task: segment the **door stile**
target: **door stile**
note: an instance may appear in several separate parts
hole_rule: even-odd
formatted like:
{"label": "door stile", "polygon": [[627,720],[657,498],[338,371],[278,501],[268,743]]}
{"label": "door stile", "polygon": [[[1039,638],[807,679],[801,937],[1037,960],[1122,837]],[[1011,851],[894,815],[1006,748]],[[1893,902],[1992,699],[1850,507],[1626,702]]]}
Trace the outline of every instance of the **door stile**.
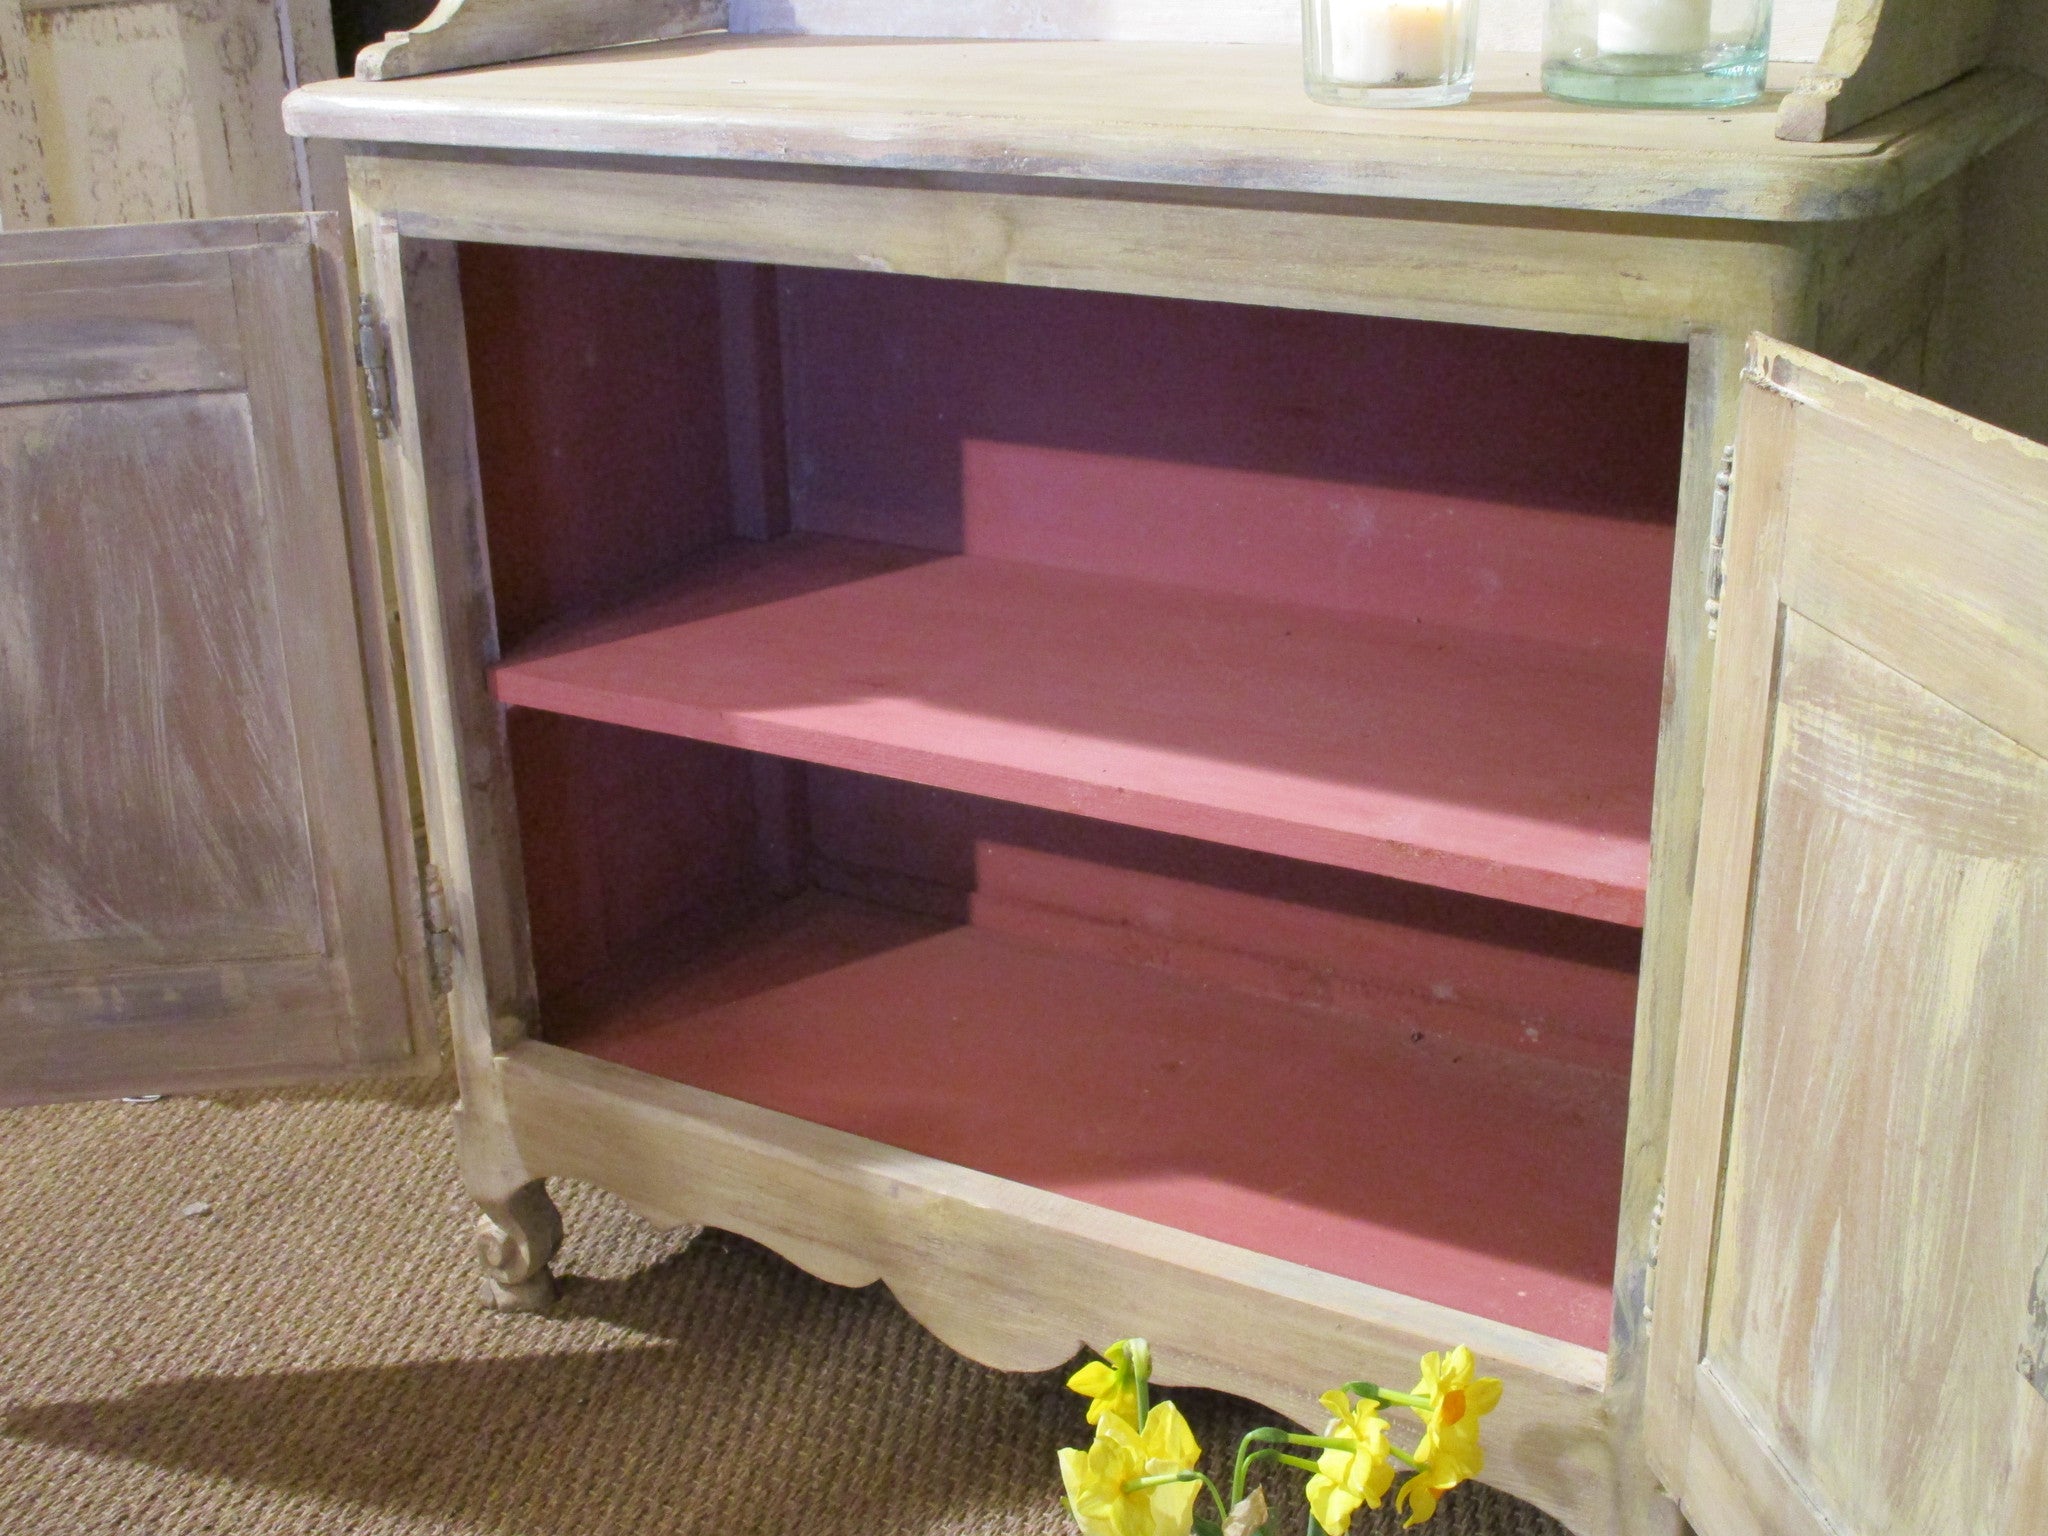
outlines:
{"label": "door stile", "polygon": [[[285,676],[299,712],[361,707],[371,727],[364,741],[316,752],[299,743],[299,759],[307,794],[306,837],[319,880],[323,920],[341,953],[374,943],[387,915],[339,899],[339,890],[388,880],[402,961],[392,973],[357,976],[352,1011],[366,1021],[393,1021],[397,1040],[365,1049],[364,1031],[337,1030],[337,1053],[368,1069],[410,1058],[422,1072],[435,1070],[436,1055],[423,930],[410,918],[420,911],[420,885],[396,698],[365,680],[396,677],[381,601],[385,573],[369,518],[287,527],[273,557],[310,576],[302,601],[312,605],[317,629],[305,625],[306,608],[279,617],[277,641],[287,659]],[[257,440],[256,472],[281,505],[294,497],[372,507],[363,469],[359,411],[329,314],[347,302],[338,219],[305,217],[308,247],[269,245],[233,251],[229,260],[238,308],[254,329],[262,316],[309,308],[320,316],[329,367],[317,378],[268,349],[254,349],[247,357],[248,389]],[[339,817],[359,824],[365,792],[376,795],[375,814],[386,835],[382,848],[327,834]],[[333,653],[317,637],[351,623],[360,641],[354,653]],[[285,427],[323,419],[336,424],[323,439]]]}
{"label": "door stile", "polygon": [[1691,1154],[1696,1147],[1725,1148],[1736,1056],[1754,853],[1761,836],[1763,774],[1752,769],[1767,762],[1775,693],[1776,656],[1782,620],[1779,574],[1786,526],[1786,488],[1796,406],[1789,398],[1748,390],[1737,418],[1741,450],[1734,467],[1728,517],[1722,629],[1714,660],[1712,695],[1720,709],[1706,744],[1704,774],[1709,782],[1740,774],[1741,794],[1706,802],[1700,829],[1675,1068],[1663,1231],[1656,1274],[1646,1402],[1646,1445],[1653,1468],[1669,1487],[1682,1487],[1686,1449],[1692,1441],[1693,1391],[1705,1324],[1722,1159]]}
{"label": "door stile", "polygon": [[1666,695],[1660,729],[1651,839],[1652,855],[1637,1004],[1607,1392],[1608,1412],[1622,1446],[1617,1458],[1619,1528],[1644,1534],[1680,1529],[1676,1506],[1651,1474],[1640,1447],[1649,1364],[1649,1323],[1653,1311],[1686,942],[1700,827],[1697,785],[1706,748],[1706,727],[1714,646],[1706,635],[1706,566],[1717,469],[1736,428],[1747,334],[1739,329],[1717,326],[1698,329],[1689,344],[1685,438],[1666,649]]}
{"label": "door stile", "polygon": [[514,1144],[498,1058],[525,1037],[536,1008],[516,814],[501,706],[490,695],[487,674],[498,648],[478,471],[457,246],[403,236],[394,220],[358,203],[357,240],[369,323],[382,327],[390,373],[390,420],[378,443],[388,495],[427,836],[449,940],[448,1007],[461,1099],[457,1113],[458,1153],[466,1187],[484,1212],[479,1228],[487,1302],[502,1309],[531,1309],[553,1297],[546,1265],[559,1238],[559,1219]]}

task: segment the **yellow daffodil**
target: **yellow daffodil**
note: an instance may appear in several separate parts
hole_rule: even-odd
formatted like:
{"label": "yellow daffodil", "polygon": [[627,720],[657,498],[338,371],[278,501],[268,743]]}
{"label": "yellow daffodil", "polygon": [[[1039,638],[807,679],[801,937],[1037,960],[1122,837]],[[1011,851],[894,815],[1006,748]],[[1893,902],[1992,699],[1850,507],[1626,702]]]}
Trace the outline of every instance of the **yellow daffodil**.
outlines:
{"label": "yellow daffodil", "polygon": [[1191,1479],[1141,1487],[1132,1485],[1193,1470],[1200,1456],[1199,1448],[1183,1417],[1170,1401],[1153,1405],[1142,1434],[1116,1413],[1101,1415],[1094,1444],[1085,1452],[1070,1448],[1059,1451],[1059,1462],[1071,1512],[1084,1536],[1189,1536],[1200,1483]]}
{"label": "yellow daffodil", "polygon": [[1421,1360],[1422,1375],[1414,1394],[1427,1402],[1418,1411],[1424,1420],[1424,1437],[1416,1458],[1426,1463],[1431,1459],[1427,1449],[1434,1446],[1459,1447],[1477,1465],[1483,1458],[1479,1448],[1480,1419],[1498,1405],[1503,1391],[1500,1379],[1475,1376],[1475,1360],[1468,1347],[1460,1346],[1445,1355],[1430,1353]]}
{"label": "yellow daffodil", "polygon": [[1087,1363],[1069,1378],[1067,1385],[1073,1391],[1091,1399],[1086,1414],[1087,1422],[1094,1426],[1107,1414],[1115,1414],[1134,1427],[1140,1420],[1135,1367],[1131,1356],[1130,1341],[1120,1341],[1110,1345],[1105,1352],[1105,1360]]}
{"label": "yellow daffodil", "polygon": [[1479,1473],[1483,1467],[1483,1456],[1475,1439],[1469,1447],[1469,1460],[1465,1448],[1441,1445],[1431,1448],[1426,1440],[1417,1450],[1433,1449],[1434,1454],[1404,1482],[1396,1496],[1396,1508],[1406,1512],[1405,1526],[1414,1527],[1432,1518],[1443,1494]]}
{"label": "yellow daffodil", "polygon": [[1379,1404],[1369,1399],[1353,1400],[1348,1392],[1333,1389],[1319,1399],[1333,1416],[1322,1438],[1350,1440],[1357,1449],[1325,1449],[1317,1461],[1318,1472],[1307,1483],[1306,1494],[1311,1512],[1327,1536],[1345,1536],[1359,1507],[1378,1508],[1394,1477],[1387,1421],[1378,1412]]}
{"label": "yellow daffodil", "polygon": [[1416,1409],[1424,1421],[1424,1432],[1413,1457],[1423,1468],[1408,1479],[1397,1496],[1397,1506],[1408,1511],[1407,1525],[1413,1527],[1432,1517],[1442,1493],[1481,1473],[1485,1455],[1480,1443],[1480,1419],[1498,1405],[1503,1385],[1497,1378],[1475,1376],[1475,1362],[1469,1349],[1461,1346],[1444,1356],[1433,1352],[1421,1360],[1422,1375],[1414,1394],[1423,1404]]}

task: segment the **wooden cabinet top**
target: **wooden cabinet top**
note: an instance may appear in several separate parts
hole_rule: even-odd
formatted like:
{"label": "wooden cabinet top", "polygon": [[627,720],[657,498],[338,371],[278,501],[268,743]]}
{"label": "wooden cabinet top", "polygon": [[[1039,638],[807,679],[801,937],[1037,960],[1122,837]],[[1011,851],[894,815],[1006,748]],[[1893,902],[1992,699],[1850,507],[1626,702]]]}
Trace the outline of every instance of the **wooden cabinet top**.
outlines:
{"label": "wooden cabinet top", "polygon": [[1254,45],[729,37],[722,34],[409,79],[325,82],[300,89],[286,103],[293,133],[360,141],[534,152],[577,152],[1098,181],[1781,221],[1861,218],[1895,210],[2031,120],[2043,107],[2040,83],[2017,71],[1984,68],[1826,144],[1789,143],[1773,136],[1778,95],[1728,113],[1684,113],[1577,108],[1541,96],[1532,57],[1485,59],[1472,105],[1438,112],[1323,108],[1302,93],[1298,50]]}

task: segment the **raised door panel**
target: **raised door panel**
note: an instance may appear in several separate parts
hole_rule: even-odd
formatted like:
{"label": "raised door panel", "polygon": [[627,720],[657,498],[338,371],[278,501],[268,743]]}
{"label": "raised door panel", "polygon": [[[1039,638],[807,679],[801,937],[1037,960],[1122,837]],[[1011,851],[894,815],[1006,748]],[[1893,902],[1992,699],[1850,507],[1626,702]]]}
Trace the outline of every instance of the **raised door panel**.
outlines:
{"label": "raised door panel", "polygon": [[370,533],[355,461],[346,371],[332,366],[343,313],[336,228],[327,219],[280,218],[175,230],[28,234],[0,238],[0,720],[0,1102],[207,1087],[412,1064],[431,1030],[418,967],[417,901]]}
{"label": "raised door panel", "polygon": [[2048,1503],[2048,1404],[2039,1360],[2048,1304],[2035,1279],[2048,1251],[2048,452],[1770,343],[1758,344],[1742,418],[1681,1054],[1665,1234],[1652,1332],[1652,1449],[1700,1536],[1913,1536],[1933,1530],[2032,1536]]}

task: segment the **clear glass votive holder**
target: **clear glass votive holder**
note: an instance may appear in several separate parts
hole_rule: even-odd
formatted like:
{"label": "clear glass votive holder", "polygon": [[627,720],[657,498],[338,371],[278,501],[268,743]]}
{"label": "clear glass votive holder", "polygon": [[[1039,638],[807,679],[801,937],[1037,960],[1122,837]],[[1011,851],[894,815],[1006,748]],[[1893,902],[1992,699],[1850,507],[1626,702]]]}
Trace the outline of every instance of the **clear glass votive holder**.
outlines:
{"label": "clear glass votive holder", "polygon": [[1456,105],[1469,99],[1473,81],[1479,0],[1303,0],[1304,69],[1307,93],[1317,101],[1338,106],[1411,107]]}
{"label": "clear glass votive holder", "polygon": [[1751,103],[1762,94],[1769,51],[1773,0],[1547,0],[1542,87],[1553,97],[1586,104],[1644,107],[1727,108]]}

